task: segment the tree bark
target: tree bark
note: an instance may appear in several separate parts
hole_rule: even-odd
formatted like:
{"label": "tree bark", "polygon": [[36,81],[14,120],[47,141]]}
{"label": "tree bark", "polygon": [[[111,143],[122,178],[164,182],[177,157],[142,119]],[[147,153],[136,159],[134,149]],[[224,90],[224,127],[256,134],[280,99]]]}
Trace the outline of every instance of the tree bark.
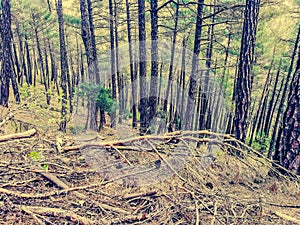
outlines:
{"label": "tree bark", "polygon": [[[111,51],[110,60],[111,78],[112,94],[113,99],[116,101],[117,97],[116,82],[115,63],[115,58],[114,39],[114,24],[113,9],[113,5],[112,0],[109,0],[109,5],[110,23],[110,49]],[[113,111],[111,114],[111,127],[115,128],[116,126],[116,111]]]}
{"label": "tree bark", "polygon": [[290,82],[293,69],[294,65],[294,61],[296,56],[299,44],[300,38],[300,27],[299,25],[297,37],[295,43],[293,51],[291,58],[291,62],[284,87],[282,96],[280,102],[274,126],[272,137],[270,145],[270,152],[273,152],[273,149],[276,142],[276,146],[277,148],[279,144],[276,140],[276,137],[278,141],[279,140],[277,137],[281,136],[282,128],[283,125],[280,126],[278,135],[277,136],[277,131],[280,124],[280,119],[282,115],[288,91],[289,84]]}
{"label": "tree bark", "polygon": [[288,99],[287,107],[283,117],[283,125],[279,134],[277,141],[277,145],[273,160],[281,165],[286,168],[300,175],[300,51],[299,49],[297,64],[296,68],[290,87],[290,91]]}
{"label": "tree bark", "polygon": [[152,0],[151,3],[151,55],[151,79],[150,84],[149,105],[149,122],[151,123],[154,118],[156,114],[157,106],[157,99],[158,75],[158,42],[157,44],[158,38],[158,12],[157,10],[158,4],[157,0]]}
{"label": "tree bark", "polygon": [[244,14],[244,18],[243,31],[241,45],[240,57],[239,61],[238,74],[236,85],[236,103],[234,123],[234,133],[236,138],[244,142],[246,138],[246,134],[247,126],[250,101],[251,101],[251,94],[253,77],[252,72],[252,68],[254,60],[254,49],[256,36],[257,24],[260,2],[260,0],[247,0]]}
{"label": "tree bark", "polygon": [[193,53],[194,53],[192,61],[192,67],[190,80],[189,84],[188,97],[186,110],[186,114],[185,125],[184,129],[189,130],[192,128],[192,115],[194,111],[196,90],[197,83],[196,79],[198,67],[198,59],[200,51],[200,45],[202,26],[202,16],[204,0],[198,0],[197,14],[196,25],[194,43],[194,48]]}
{"label": "tree bark", "polygon": [[130,8],[128,0],[126,0],[126,6],[127,24],[127,31],[129,48],[129,52],[130,68],[130,75],[132,92],[131,95],[133,104],[132,105],[132,112],[133,116],[132,121],[132,127],[137,127],[137,112],[136,107],[137,99],[136,93],[137,93],[136,89],[137,77],[135,72],[134,71],[134,66],[133,57],[132,46],[131,27],[131,23]]}
{"label": "tree bark", "polygon": [[66,132],[66,126],[67,120],[66,122],[67,108],[67,79],[69,71],[68,67],[67,54],[65,42],[65,37],[64,24],[63,17],[62,0],[58,0],[57,5],[57,11],[59,27],[60,48],[60,53],[61,73],[61,79],[62,95],[62,99],[61,118],[60,129],[62,132]]}
{"label": "tree bark", "polygon": [[147,131],[149,126],[148,121],[148,101],[147,90],[146,69],[146,42],[145,44],[146,38],[145,17],[145,0],[138,0],[138,7],[139,35],[139,61],[140,71],[139,69],[140,75],[140,103],[139,107],[140,115],[140,134],[143,135],[148,132]]}

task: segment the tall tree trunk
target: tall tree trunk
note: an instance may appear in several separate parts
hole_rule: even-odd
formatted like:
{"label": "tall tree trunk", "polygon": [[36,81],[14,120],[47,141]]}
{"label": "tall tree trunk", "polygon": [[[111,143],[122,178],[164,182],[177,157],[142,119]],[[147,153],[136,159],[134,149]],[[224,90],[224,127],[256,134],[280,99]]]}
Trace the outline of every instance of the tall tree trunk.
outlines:
{"label": "tall tree trunk", "polygon": [[43,58],[42,53],[41,46],[38,29],[37,20],[36,15],[33,14],[32,16],[34,23],[34,31],[36,43],[37,48],[38,52],[38,63],[40,66],[41,80],[41,84],[43,84],[45,89],[45,93],[46,99],[47,104],[50,105],[50,97],[48,93],[48,88],[46,80],[45,69],[44,61]]}
{"label": "tall tree trunk", "polygon": [[33,83],[32,76],[32,67],[31,58],[28,42],[26,34],[25,37],[25,43],[26,55],[27,63],[28,73],[26,78],[26,82],[30,85],[34,84]]}
{"label": "tall tree trunk", "polygon": [[286,79],[286,81],[284,87],[282,96],[280,101],[278,110],[275,122],[272,136],[270,146],[270,152],[273,152],[275,143],[278,148],[278,143],[276,143],[276,137],[278,141],[278,139],[277,137],[281,136],[282,128],[283,125],[280,126],[278,135],[277,136],[277,132],[279,125],[280,119],[284,109],[284,106],[286,99],[288,91],[288,89],[291,78],[294,65],[294,61],[296,56],[299,44],[300,38],[300,27],[299,25],[297,37],[295,43],[293,51],[290,65]]}
{"label": "tall tree trunk", "polygon": [[[110,57],[111,78],[112,92],[112,96],[115,101],[116,101],[117,97],[116,82],[115,63],[115,58],[114,39],[114,24],[113,7],[112,0],[109,0],[109,5],[110,23],[110,48],[111,52]],[[116,113],[114,110],[111,114],[111,127],[115,128],[116,126]]]}
{"label": "tall tree trunk", "polygon": [[300,175],[300,48],[299,48],[297,64],[296,68],[290,87],[290,91],[288,99],[287,107],[284,114],[283,119],[283,126],[282,126],[278,136],[275,154],[274,155],[273,160],[277,162],[284,167]]}
{"label": "tall tree trunk", "polygon": [[[173,34],[172,40],[171,55],[169,70],[169,74],[167,87],[165,96],[163,109],[166,116],[166,122],[168,122],[167,111],[168,104],[170,92],[170,89],[173,82],[173,73],[174,63],[175,51],[177,36],[178,18],[179,8],[179,4],[176,4],[175,18],[175,22]],[[171,108],[171,103],[170,105]],[[169,101],[171,102],[171,100]],[[170,117],[169,119],[171,119]]]}
{"label": "tall tree trunk", "polygon": [[[278,129],[279,119],[280,121],[280,114],[279,116],[277,112],[277,114],[273,127],[273,131],[272,133],[270,145],[267,157],[270,159],[271,159],[273,153],[275,142],[277,137],[276,137]],[[284,87],[285,82],[285,78],[283,77],[281,81],[281,83],[279,91],[278,91],[275,103],[273,107],[272,115],[274,115],[274,113],[280,99],[281,94]],[[271,124],[270,125],[271,127]]]}
{"label": "tall tree trunk", "polygon": [[[89,73],[91,73],[91,78],[90,82],[96,82],[96,84],[100,84],[100,72],[98,64],[97,50],[95,34],[94,27],[93,17],[93,13],[92,9],[93,9],[91,0],[87,0],[88,12],[89,24],[90,36],[90,42],[91,56],[90,54],[91,59],[91,63],[89,66]],[[90,118],[90,128],[94,130],[98,130],[97,123],[97,115],[96,102],[92,102],[90,110],[91,115]],[[105,117],[104,112],[104,110],[100,110],[100,114],[101,118]],[[102,129],[104,124],[100,124],[100,129]],[[100,122],[104,120],[102,118],[102,120]]]}
{"label": "tall tree trunk", "polygon": [[10,4],[10,0],[2,0],[1,4],[2,8],[1,30],[1,34],[3,47],[2,58],[1,74],[0,81],[0,104],[3,106],[8,107],[9,93],[9,89],[10,77],[12,76],[13,70],[12,72],[11,57],[11,19]]}
{"label": "tall tree trunk", "polygon": [[181,101],[180,119],[179,130],[185,129],[183,122],[185,119],[184,115],[185,111],[184,105],[185,95],[186,77],[186,70],[185,72],[186,66],[186,60],[185,62],[186,54],[186,49],[187,39],[188,38],[184,37],[182,43],[183,48],[182,49],[181,67],[181,81],[182,79],[181,88],[181,97],[180,101]]}
{"label": "tall tree trunk", "polygon": [[158,73],[158,42],[157,44],[158,38],[158,12],[157,10],[158,4],[157,0],[152,0],[151,3],[151,79],[150,84],[149,105],[149,122],[151,123],[154,118],[156,114],[157,106],[157,99]]}
{"label": "tall tree trunk", "polygon": [[277,88],[280,75],[281,69],[281,61],[280,59],[279,67],[277,71],[276,77],[275,80],[273,87],[273,88],[267,111],[267,116],[264,128],[263,127],[264,134],[265,132],[266,137],[268,137],[271,123],[272,123],[273,116],[274,110],[273,110],[276,105],[277,104],[274,104],[275,97]]}
{"label": "tall tree trunk", "polygon": [[122,119],[124,112],[124,91],[123,84],[122,75],[120,71],[120,67],[119,62],[120,61],[119,56],[119,37],[118,30],[117,11],[117,5],[116,0],[114,0],[114,12],[115,30],[115,42],[116,52],[115,50],[116,58],[116,62],[117,80],[118,89],[119,105],[119,114],[118,123],[120,124],[122,123]]}
{"label": "tall tree trunk", "polygon": [[192,128],[192,113],[190,112],[194,112],[195,100],[196,89],[197,83],[196,79],[198,67],[198,59],[200,51],[200,45],[202,26],[202,16],[204,0],[198,0],[197,12],[196,27],[195,32],[193,56],[192,63],[192,67],[190,80],[189,84],[188,97],[186,110],[186,114],[185,125],[184,129],[189,130]]}
{"label": "tall tree trunk", "polygon": [[265,106],[266,102],[265,102],[269,87],[270,83],[271,75],[271,71],[273,66],[274,60],[274,56],[275,52],[274,50],[273,58],[265,81],[264,86],[261,97],[259,102],[257,111],[254,119],[253,124],[251,131],[249,144],[251,147],[253,140],[254,137],[255,139],[257,131],[259,131],[261,124],[261,118],[263,106]]}
{"label": "tall tree trunk", "polygon": [[253,81],[252,68],[254,61],[254,50],[256,35],[258,17],[260,2],[260,0],[247,0],[244,15],[243,33],[242,36],[240,56],[238,74],[236,86],[236,103],[234,123],[234,133],[236,138],[244,142],[246,138],[246,134],[248,118],[248,113],[251,98],[252,82]]}
{"label": "tall tree trunk", "polygon": [[145,0],[138,0],[138,7],[139,35],[139,57],[140,71],[139,69],[140,75],[140,103],[139,107],[140,115],[140,134],[143,135],[147,132],[148,128],[148,109],[147,111],[148,105],[147,87],[146,72],[146,42],[145,44],[146,38],[145,16]]}
{"label": "tall tree trunk", "polygon": [[63,17],[62,0],[58,0],[57,5],[57,11],[59,27],[60,50],[60,54],[61,72],[61,85],[63,93],[62,96],[61,120],[60,126],[60,130],[64,132],[66,132],[66,126],[67,120],[66,122],[67,110],[67,79],[69,71],[68,67],[67,54],[65,42],[65,38],[64,23]]}
{"label": "tall tree trunk", "polygon": [[133,101],[132,108],[132,112],[133,116],[132,121],[132,127],[137,127],[137,112],[136,108],[137,98],[136,92],[137,93],[136,87],[137,81],[137,77],[135,71],[134,73],[134,68],[133,55],[132,48],[131,25],[130,6],[128,0],[126,0],[126,6],[127,24],[127,31],[129,48],[129,52],[130,68],[130,74],[131,82],[132,94],[131,92],[132,98],[132,103]]}

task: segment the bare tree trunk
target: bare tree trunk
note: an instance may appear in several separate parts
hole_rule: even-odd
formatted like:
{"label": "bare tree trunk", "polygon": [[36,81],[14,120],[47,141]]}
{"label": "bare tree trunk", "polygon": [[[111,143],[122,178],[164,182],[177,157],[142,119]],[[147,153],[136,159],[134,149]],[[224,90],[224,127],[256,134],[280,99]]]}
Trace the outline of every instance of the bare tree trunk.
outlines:
{"label": "bare tree trunk", "polygon": [[197,83],[196,78],[198,67],[198,58],[200,51],[200,45],[202,26],[202,16],[204,0],[198,0],[197,13],[196,25],[194,43],[194,47],[193,54],[194,52],[192,63],[192,67],[190,80],[189,84],[188,97],[186,111],[186,116],[185,125],[184,129],[189,130],[192,128],[192,117],[191,112],[194,112],[195,100],[195,96]]}
{"label": "bare tree trunk", "polygon": [[158,47],[157,43],[158,39],[158,14],[157,10],[158,4],[157,0],[152,0],[151,3],[151,40],[152,38],[151,47],[151,79],[150,84],[149,105],[149,120],[150,124],[151,122],[154,118],[156,114],[157,108],[157,99],[158,73]]}
{"label": "bare tree trunk", "polygon": [[148,97],[147,92],[146,67],[146,42],[145,44],[146,38],[145,16],[145,0],[138,0],[138,9],[139,17],[138,15],[139,27],[139,52],[140,68],[139,73],[140,71],[140,103],[139,107],[140,115],[140,134],[143,135],[147,133],[149,125],[148,122]]}
{"label": "bare tree trunk", "polygon": [[137,112],[136,107],[137,99],[136,93],[137,93],[136,89],[137,77],[135,72],[134,71],[133,55],[132,48],[131,25],[130,8],[128,0],[126,0],[126,4],[127,22],[127,30],[129,49],[129,53],[130,67],[130,71],[131,85],[132,91],[131,95],[133,104],[132,105],[132,112],[133,116],[132,123],[132,127],[137,127]]}
{"label": "bare tree trunk", "polygon": [[[116,101],[117,97],[116,83],[115,64],[115,58],[114,39],[114,32],[113,7],[112,0],[109,0],[109,5],[110,23],[110,47],[111,53],[110,58],[111,76],[112,94],[113,99]],[[116,113],[114,110],[111,114],[111,127],[115,128],[116,126]]]}
{"label": "bare tree trunk", "polygon": [[69,71],[68,67],[67,54],[65,42],[65,38],[64,23],[63,17],[62,0],[58,0],[57,5],[57,11],[59,27],[60,47],[60,55],[61,61],[60,59],[61,65],[61,85],[63,93],[62,98],[61,118],[60,129],[62,132],[66,132],[66,126],[67,120],[66,122],[67,110],[67,79]]}
{"label": "bare tree trunk", "polygon": [[[171,118],[168,119],[167,114],[167,110],[169,98],[169,94],[171,86],[173,82],[173,75],[174,61],[175,51],[177,36],[178,18],[179,8],[179,4],[176,4],[175,18],[175,22],[173,35],[172,39],[171,56],[170,64],[169,69],[169,74],[168,81],[165,98],[164,101],[164,105],[163,109],[165,114],[166,114],[166,122],[168,122]],[[171,103],[170,106],[171,108]]]}
{"label": "bare tree trunk", "polygon": [[[273,152],[275,143],[276,140],[276,149],[274,158],[278,160],[279,153],[278,149],[280,144],[279,142],[279,138],[282,134],[283,128],[283,124],[278,124],[280,123],[280,119],[282,115],[284,107],[285,102],[287,97],[289,85],[291,78],[294,65],[295,58],[299,47],[300,35],[300,27],[299,25],[297,37],[295,43],[293,52],[291,57],[291,62],[284,87],[278,110],[277,115],[275,122],[271,141],[270,146],[270,151]],[[273,153],[269,153],[270,156]],[[278,136],[277,133],[277,129],[278,131]]]}
{"label": "bare tree trunk", "polygon": [[243,36],[242,34],[241,48],[237,81],[236,86],[236,105],[234,123],[234,133],[236,138],[244,142],[246,138],[247,125],[248,119],[249,107],[251,99],[252,81],[253,81],[252,72],[252,68],[254,60],[254,49],[256,36],[257,24],[260,2],[260,0],[247,0],[244,15]]}
{"label": "bare tree trunk", "polygon": [[300,131],[299,127],[300,121],[300,63],[300,50],[299,48],[297,64],[295,72],[292,81],[290,85],[290,94],[289,92],[287,107],[284,114],[283,119],[283,124],[279,133],[276,146],[276,150],[273,159],[274,161],[280,163],[284,167],[300,175]]}

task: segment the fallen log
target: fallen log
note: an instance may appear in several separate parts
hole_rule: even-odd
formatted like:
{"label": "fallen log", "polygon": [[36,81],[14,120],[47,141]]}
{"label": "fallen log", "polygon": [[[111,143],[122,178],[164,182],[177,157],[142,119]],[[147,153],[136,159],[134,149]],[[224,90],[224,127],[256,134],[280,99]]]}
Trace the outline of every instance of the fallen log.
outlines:
{"label": "fallen log", "polygon": [[25,132],[12,134],[1,136],[0,137],[0,142],[3,142],[16,139],[28,138],[31,137],[37,133],[36,129],[32,129],[30,130],[29,130]]}

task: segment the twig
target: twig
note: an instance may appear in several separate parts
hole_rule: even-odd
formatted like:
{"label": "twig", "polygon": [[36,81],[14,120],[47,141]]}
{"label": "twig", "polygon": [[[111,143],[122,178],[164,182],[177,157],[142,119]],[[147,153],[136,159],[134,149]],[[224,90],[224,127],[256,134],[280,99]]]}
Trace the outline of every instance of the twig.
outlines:
{"label": "twig", "polygon": [[122,198],[127,200],[129,199],[141,197],[152,196],[158,193],[155,191],[149,191],[151,192],[141,193],[137,193],[129,194],[122,196]]}
{"label": "twig", "polygon": [[[35,213],[38,214],[46,215],[50,214],[58,217],[70,217],[84,224],[95,224],[96,221],[91,221],[90,219],[80,216],[69,210],[66,210],[57,208],[53,208],[36,206],[23,206],[25,205],[21,206],[21,209],[26,212],[30,211]],[[107,224],[106,221],[102,221],[101,220],[102,224]]]}

